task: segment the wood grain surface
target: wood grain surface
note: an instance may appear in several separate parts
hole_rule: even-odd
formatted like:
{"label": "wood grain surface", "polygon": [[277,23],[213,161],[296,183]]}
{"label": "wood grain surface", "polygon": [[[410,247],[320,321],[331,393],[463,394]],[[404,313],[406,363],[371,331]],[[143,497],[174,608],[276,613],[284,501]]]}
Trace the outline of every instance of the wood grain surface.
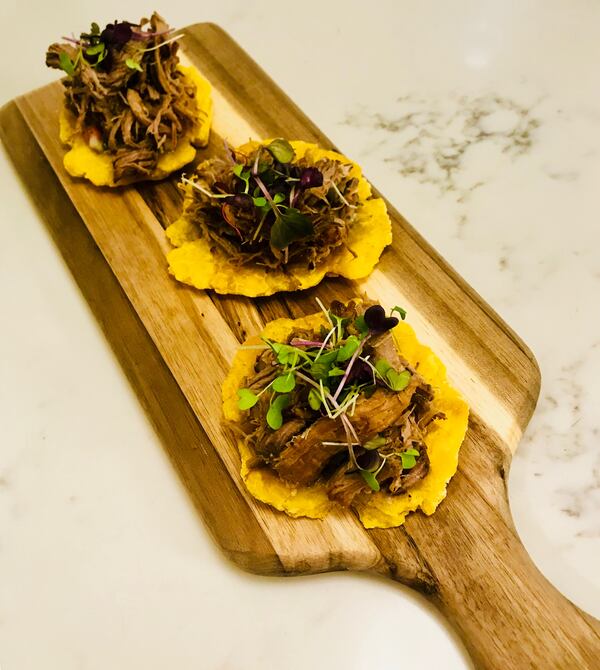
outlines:
{"label": "wood grain surface", "polygon": [[[176,284],[167,272],[165,256],[169,248],[163,229],[179,212],[181,200],[175,178],[159,183],[106,191],[70,178],[64,171],[57,127],[62,88],[56,83],[16,99],[0,111],[0,135],[22,180],[96,316],[206,524],[226,555],[244,568],[262,574],[294,575],[336,570],[357,570],[379,572],[418,590],[439,608],[459,633],[478,668],[600,668],[600,625],[559,594],[535,568],[515,533],[507,501],[506,477],[512,454],[535,407],[540,381],[537,364],[527,347],[391,206],[394,241],[371,278],[359,284],[335,279],[307,292],[257,299],[218,296]],[[220,386],[239,342],[276,316],[298,316],[315,311],[315,298],[349,298],[364,292],[388,305],[403,304],[420,339],[430,345],[446,363],[452,383],[460,389],[472,408],[469,430],[461,452],[458,472],[449,485],[448,497],[432,517],[414,513],[400,529],[365,531],[352,513],[340,511],[321,521],[289,518],[250,498],[239,476],[239,455],[221,420]],[[212,23],[188,27],[183,43],[186,55],[214,85],[215,119],[211,142],[202,159],[221,149],[223,137],[232,144],[279,135],[333,146],[230,37]]]}

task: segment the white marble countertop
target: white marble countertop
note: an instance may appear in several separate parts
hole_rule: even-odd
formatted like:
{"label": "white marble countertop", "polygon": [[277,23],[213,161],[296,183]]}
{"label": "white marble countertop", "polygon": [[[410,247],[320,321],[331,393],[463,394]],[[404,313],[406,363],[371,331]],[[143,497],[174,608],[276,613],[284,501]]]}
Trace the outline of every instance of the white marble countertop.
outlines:
{"label": "white marble countertop", "polygon": [[[159,8],[174,26],[209,19],[225,27],[344,151],[362,163],[370,179],[524,338],[538,357],[544,378],[539,408],[512,465],[509,500],[525,546],[546,576],[581,607],[600,617],[600,417],[600,188],[600,82],[598,77],[600,5],[582,0],[531,2],[279,2],[246,0],[208,4],[172,1]],[[74,283],[4,156],[0,159],[0,314],[0,664],[2,670],[140,668],[216,669],[315,668],[464,668],[470,665],[450,631],[420,598],[389,582],[350,574],[285,580],[253,577],[229,565],[213,546]],[[118,17],[136,19],[153,8],[138,2],[32,2],[2,3],[3,38],[0,44],[0,101],[56,78],[42,66],[45,46],[63,34]]]}

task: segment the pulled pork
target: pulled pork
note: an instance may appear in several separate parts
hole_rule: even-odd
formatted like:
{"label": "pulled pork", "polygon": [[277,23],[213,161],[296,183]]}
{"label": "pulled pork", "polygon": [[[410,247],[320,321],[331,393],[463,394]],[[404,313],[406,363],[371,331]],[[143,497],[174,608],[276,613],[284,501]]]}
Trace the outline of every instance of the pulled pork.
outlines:
{"label": "pulled pork", "polygon": [[[353,427],[352,449],[348,445],[348,435],[340,418],[330,418],[321,407],[316,409],[309,403],[309,394],[314,387],[298,378],[283,415],[282,425],[276,431],[270,428],[265,418],[272,401],[268,389],[249,410],[242,425],[243,434],[256,455],[253,467],[270,467],[284,480],[294,485],[309,486],[318,482],[324,483],[329,497],[345,506],[351,506],[357,495],[371,492],[375,488],[364,475],[365,471],[376,473],[377,486],[392,496],[405,493],[427,475],[429,468],[426,439],[428,427],[435,421],[446,418],[432,408],[433,390],[398,353],[389,330],[372,329],[364,339],[360,355],[352,363],[347,385],[354,384],[360,391],[352,411],[345,414]],[[254,374],[246,380],[246,388],[258,394],[269,386],[282,371],[275,348],[268,348],[260,355],[255,364]],[[329,313],[343,319],[345,338],[336,346],[343,346],[356,330],[356,324],[376,306],[333,303]],[[374,365],[383,360],[396,371],[410,376],[403,388],[395,391],[375,375],[368,362]],[[315,346],[323,342],[327,334],[324,328],[321,332],[292,332],[286,344],[310,350],[311,343]],[[397,323],[397,319],[378,315],[379,321],[390,320]],[[332,393],[338,382],[334,381],[330,387]]]}
{"label": "pulled pork", "polygon": [[115,184],[127,183],[151,175],[156,168],[160,154],[174,150],[185,133],[192,128],[199,114],[195,98],[195,86],[187,80],[178,68],[178,45],[165,21],[155,12],[150,19],[142,19],[138,25],[127,22],[109,24],[102,32],[94,23],[90,33],[83,33],[78,40],[50,45],[46,54],[46,66],[64,70],[68,75],[64,82],[66,108],[75,117],[75,130],[83,134],[91,148],[99,152],[109,152],[113,160]]}
{"label": "pulled pork", "polygon": [[310,269],[317,267],[334,251],[347,246],[348,232],[354,220],[359,199],[357,190],[358,180],[350,174],[352,168],[350,164],[327,158],[312,162],[306,157],[296,159],[291,145],[286,140],[274,140],[288,149],[290,159],[270,150],[270,144],[247,154],[227,148],[226,156],[211,159],[199,165],[193,179],[186,182],[193,186],[186,208],[186,214],[213,249],[220,250],[233,266],[260,265],[272,269],[284,269],[291,266],[300,266]]}

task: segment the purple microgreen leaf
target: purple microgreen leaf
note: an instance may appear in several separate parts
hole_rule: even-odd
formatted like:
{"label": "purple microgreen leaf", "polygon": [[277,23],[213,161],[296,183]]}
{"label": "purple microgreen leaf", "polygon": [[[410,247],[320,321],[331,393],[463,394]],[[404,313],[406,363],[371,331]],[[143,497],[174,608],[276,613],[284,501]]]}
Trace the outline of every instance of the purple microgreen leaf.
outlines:
{"label": "purple microgreen leaf", "polygon": [[308,340],[300,338],[293,338],[290,342],[291,345],[297,347],[320,347],[323,343],[322,341],[312,340]]}
{"label": "purple microgreen leaf", "polygon": [[323,174],[317,167],[307,167],[302,170],[299,179],[299,186],[304,189],[307,189],[322,186],[324,181]]}
{"label": "purple microgreen leaf", "polygon": [[130,22],[116,22],[107,25],[100,35],[100,39],[107,45],[118,48],[122,48],[132,37],[132,30]]}
{"label": "purple microgreen leaf", "polygon": [[300,176],[300,180],[299,184],[301,188],[306,189],[315,187],[319,187],[323,185],[323,174],[318,168],[314,167],[308,167],[303,169]]}
{"label": "purple microgreen leaf", "polygon": [[247,210],[252,209],[254,204],[253,200],[250,195],[245,194],[241,193],[239,194],[231,195],[227,195],[226,200],[227,204],[240,209]]}
{"label": "purple microgreen leaf", "polygon": [[396,317],[387,317],[384,308],[380,305],[373,305],[366,310],[364,314],[365,322],[371,331],[378,332],[384,332],[393,328],[398,325],[399,321]]}

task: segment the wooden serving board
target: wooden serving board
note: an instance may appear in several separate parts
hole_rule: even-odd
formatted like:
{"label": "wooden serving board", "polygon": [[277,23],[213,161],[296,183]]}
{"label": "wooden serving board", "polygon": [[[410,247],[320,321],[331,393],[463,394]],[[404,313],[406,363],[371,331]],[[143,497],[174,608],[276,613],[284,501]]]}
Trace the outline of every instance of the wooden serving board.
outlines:
{"label": "wooden serving board", "polygon": [[[600,668],[600,624],[562,597],[535,568],[515,533],[507,501],[506,478],[511,457],[537,402],[540,379],[538,367],[529,349],[391,206],[394,240],[371,277],[361,284],[331,279],[311,291],[255,300],[214,295],[179,285],[168,275],[165,259],[169,246],[162,229],[179,214],[181,200],[176,177],[161,183],[103,191],[69,177],[61,165],[64,149],[58,140],[57,119],[62,93],[58,82],[13,100],[0,111],[0,136],[41,215],[108,338],[206,524],[225,554],[243,568],[262,574],[294,575],[339,570],[360,570],[384,574],[423,593],[442,612],[459,633],[478,667],[500,669],[547,668]],[[315,311],[315,299],[350,298],[363,292],[387,305],[403,304],[420,339],[430,345],[447,364],[451,381],[461,390],[471,407],[470,427],[461,452],[458,472],[449,485],[447,498],[432,518],[415,512],[400,529],[366,531],[351,512],[338,512],[321,521],[289,518],[250,498],[239,476],[239,454],[221,422],[220,386],[240,341],[275,317],[303,315]],[[214,85],[215,119],[211,143],[202,158],[220,150],[225,137],[233,146],[246,140],[280,136],[332,145],[323,135],[229,36],[212,23],[188,27],[183,44],[187,56]]]}

